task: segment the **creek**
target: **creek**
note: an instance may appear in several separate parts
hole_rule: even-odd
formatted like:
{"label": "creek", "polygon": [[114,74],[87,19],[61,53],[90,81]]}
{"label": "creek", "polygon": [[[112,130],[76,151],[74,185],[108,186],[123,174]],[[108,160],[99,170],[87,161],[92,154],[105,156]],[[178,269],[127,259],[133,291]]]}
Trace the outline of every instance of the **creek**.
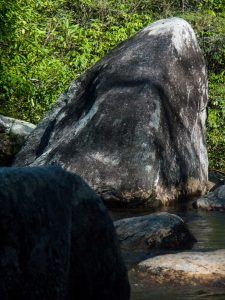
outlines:
{"label": "creek", "polygon": [[[220,249],[225,249],[225,212],[217,212],[197,210],[193,209],[190,202],[187,203],[170,207],[165,207],[160,210],[165,211],[181,216],[180,217],[184,220],[195,237],[197,241],[191,250],[184,250],[187,251],[208,251]],[[187,300],[191,299],[196,300],[200,299],[209,300],[225,300],[225,289],[223,288],[196,286],[197,287],[189,286],[180,286],[176,285],[172,286],[146,286],[136,280],[138,279],[130,277],[131,291],[131,300]],[[136,209],[129,210],[125,209],[121,210],[111,210],[110,214],[114,220],[129,217],[144,215],[151,213],[153,211]],[[129,269],[138,262],[148,257],[140,256],[140,253],[129,253],[126,258]],[[149,252],[149,257],[165,253],[173,253],[173,251],[168,252],[164,252]]]}

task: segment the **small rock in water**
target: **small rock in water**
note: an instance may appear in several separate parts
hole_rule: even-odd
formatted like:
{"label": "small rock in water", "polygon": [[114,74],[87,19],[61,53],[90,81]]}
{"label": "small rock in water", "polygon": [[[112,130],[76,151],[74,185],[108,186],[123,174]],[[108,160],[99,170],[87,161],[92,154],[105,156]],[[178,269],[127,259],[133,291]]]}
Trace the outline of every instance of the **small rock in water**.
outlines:
{"label": "small rock in water", "polygon": [[206,195],[205,196],[198,199],[193,203],[193,207],[195,208],[199,208],[207,210],[212,210],[225,211],[225,185],[218,185],[220,186],[214,189]]}
{"label": "small rock in water", "polygon": [[114,222],[121,249],[130,251],[140,249],[144,250],[155,249],[188,249],[192,247],[196,240],[182,219],[178,215],[171,214],[164,212],[159,213],[155,213],[145,216],[122,219]]}
{"label": "small rock in water", "polygon": [[210,286],[225,287],[225,250],[225,249],[208,252],[185,252],[174,254],[170,254],[154,257],[139,263],[136,269],[131,271],[141,280],[147,284],[167,284],[188,285],[203,285]]}

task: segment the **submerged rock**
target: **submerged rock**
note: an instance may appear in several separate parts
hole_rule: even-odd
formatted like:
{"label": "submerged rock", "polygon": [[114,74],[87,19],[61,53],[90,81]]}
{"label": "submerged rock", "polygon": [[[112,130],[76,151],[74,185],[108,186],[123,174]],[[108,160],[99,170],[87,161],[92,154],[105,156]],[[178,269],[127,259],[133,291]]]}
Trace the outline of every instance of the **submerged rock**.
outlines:
{"label": "submerged rock", "polygon": [[154,206],[160,202],[165,204],[183,197],[198,195],[204,193],[207,183],[208,164],[205,140],[205,127],[207,96],[207,78],[205,62],[192,28],[187,22],[179,18],[172,18],[158,21],[148,26],[110,52],[100,61],[82,76],[72,83],[68,90],[63,94],[30,136],[26,144],[16,158],[15,165],[37,165],[60,164],[66,169],[79,174],[91,185],[104,200],[116,205],[129,206]]}
{"label": "submerged rock", "polygon": [[161,284],[170,283],[180,285],[184,284],[191,285],[204,285],[225,287],[225,249],[208,252],[185,252],[174,254],[169,254],[155,257],[144,261],[137,265],[137,269],[130,271],[136,274],[138,278],[149,285],[158,283]]}
{"label": "submerged rock", "polygon": [[41,168],[0,168],[0,291],[1,299],[6,300],[24,299],[35,300],[43,299],[48,300],[86,300],[107,299],[105,300],[129,299],[129,286],[126,269],[119,253],[115,231],[112,223],[101,201],[81,178],[55,167]]}
{"label": "submerged rock", "polygon": [[163,212],[161,213],[154,213],[149,215],[137,217],[122,219],[114,222],[115,227],[119,241],[121,249],[131,251],[139,249],[145,250],[154,249],[186,249],[191,248],[196,241],[194,237],[190,232],[187,227],[187,226],[179,216],[172,214]]}
{"label": "submerged rock", "polygon": [[33,131],[36,126],[30,123],[23,121],[7,117],[0,115],[0,167],[3,166],[9,166],[12,162],[15,155],[20,149],[21,147],[24,143],[28,135]]}
{"label": "submerged rock", "polygon": [[194,201],[193,206],[195,208],[199,208],[209,210],[214,210],[225,211],[225,185],[218,185],[220,186],[214,189],[206,195]]}

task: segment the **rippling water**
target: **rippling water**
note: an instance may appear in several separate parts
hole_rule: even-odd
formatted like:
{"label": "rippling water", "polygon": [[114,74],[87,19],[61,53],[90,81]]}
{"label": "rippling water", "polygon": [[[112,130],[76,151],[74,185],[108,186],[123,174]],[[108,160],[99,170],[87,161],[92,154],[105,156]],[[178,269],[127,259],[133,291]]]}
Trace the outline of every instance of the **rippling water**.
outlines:
{"label": "rippling water", "polygon": [[153,289],[141,288],[142,287],[137,288],[133,286],[132,287],[132,291],[131,300],[186,300],[190,300],[190,299],[194,300],[198,300],[202,299],[207,300],[224,300],[225,298],[225,290],[223,289],[219,290],[215,288],[210,288],[212,289],[206,288],[199,288],[199,289],[191,287],[187,288],[174,288],[165,288],[161,287]]}
{"label": "rippling water", "polygon": [[[191,251],[206,251],[220,249],[225,249],[225,212],[210,212],[192,209],[191,204],[187,202],[187,204],[174,207],[164,208],[162,210],[179,215],[188,225],[190,230],[196,238],[197,242]],[[142,285],[133,278],[130,278],[130,280],[132,291],[131,300],[179,300],[177,299],[187,300],[191,299],[196,300],[202,299],[207,300],[225,300],[225,289],[220,288],[192,287],[194,286],[189,287],[169,286],[159,286],[154,288]],[[143,215],[151,213],[147,210],[118,210],[111,212],[113,219],[118,219],[135,216]]]}

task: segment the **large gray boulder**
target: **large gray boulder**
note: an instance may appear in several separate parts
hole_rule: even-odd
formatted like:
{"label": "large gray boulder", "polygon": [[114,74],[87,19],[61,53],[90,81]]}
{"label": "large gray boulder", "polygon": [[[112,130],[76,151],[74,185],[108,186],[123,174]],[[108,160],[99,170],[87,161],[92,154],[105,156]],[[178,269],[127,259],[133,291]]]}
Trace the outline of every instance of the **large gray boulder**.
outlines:
{"label": "large gray boulder", "polygon": [[155,199],[165,204],[183,197],[198,195],[204,193],[207,182],[208,163],[205,141],[205,127],[207,96],[207,79],[206,68],[202,53],[199,47],[193,30],[187,22],[179,18],[172,18],[158,21],[148,26],[118,46],[82,76],[72,83],[68,89],[58,100],[42,121],[30,136],[25,146],[16,158],[15,165],[45,165],[57,163],[65,168],[82,176],[104,200],[113,202],[123,206],[154,205]]}
{"label": "large gray boulder", "polygon": [[100,200],[81,178],[55,167],[41,168],[0,168],[0,294],[2,300],[28,299],[33,300],[84,300],[88,299],[92,300],[107,299],[105,300],[129,299],[129,286],[126,269],[123,263],[118,249],[116,236],[113,224]]}
{"label": "large gray boulder", "polygon": [[195,208],[199,208],[207,210],[214,210],[225,211],[225,184],[224,184],[214,189],[203,197],[200,198],[195,200],[193,204],[194,209]]}
{"label": "large gray boulder", "polygon": [[201,285],[220,287],[225,287],[225,249],[206,252],[187,252],[163,255],[148,259],[140,263],[135,270],[132,270],[131,273],[135,273],[140,280],[140,281],[145,282],[149,285],[162,284],[172,284],[194,286],[198,285],[203,286]]}
{"label": "large gray boulder", "polygon": [[7,117],[0,115],[0,167],[3,166],[7,166],[11,164],[15,155],[20,149],[24,143],[28,135],[33,131],[36,126],[30,123],[12,118]]}

